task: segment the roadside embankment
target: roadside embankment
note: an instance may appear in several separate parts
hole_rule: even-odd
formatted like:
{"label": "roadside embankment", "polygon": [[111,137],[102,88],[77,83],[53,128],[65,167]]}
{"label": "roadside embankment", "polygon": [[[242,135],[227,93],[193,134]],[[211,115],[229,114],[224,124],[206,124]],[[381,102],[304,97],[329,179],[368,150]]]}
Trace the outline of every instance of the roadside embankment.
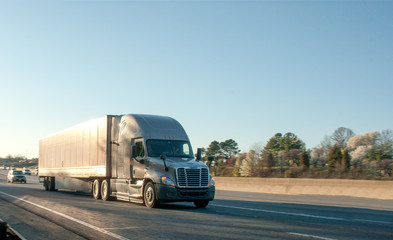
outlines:
{"label": "roadside embankment", "polygon": [[257,178],[235,177],[215,177],[216,185],[217,190],[235,191],[264,193],[281,194],[290,194],[294,195],[299,194],[334,195],[371,198],[389,200],[393,200],[393,181],[354,180],[332,179],[315,179],[277,178]]}

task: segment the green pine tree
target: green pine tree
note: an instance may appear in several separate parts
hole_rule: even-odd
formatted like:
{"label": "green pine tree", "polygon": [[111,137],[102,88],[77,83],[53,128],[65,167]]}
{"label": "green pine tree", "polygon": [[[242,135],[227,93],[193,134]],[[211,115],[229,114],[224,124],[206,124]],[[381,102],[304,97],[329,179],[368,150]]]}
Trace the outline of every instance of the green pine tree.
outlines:
{"label": "green pine tree", "polygon": [[342,169],[344,172],[349,170],[350,168],[350,157],[349,152],[347,148],[344,148],[343,152],[342,153],[342,160],[341,165]]}
{"label": "green pine tree", "polygon": [[328,156],[328,167],[329,171],[331,171],[335,169],[338,165],[341,165],[342,157],[341,149],[340,148],[338,145],[334,145],[330,150]]}
{"label": "green pine tree", "polygon": [[305,167],[308,168],[310,167],[310,157],[306,150],[303,150],[300,157],[300,165]]}

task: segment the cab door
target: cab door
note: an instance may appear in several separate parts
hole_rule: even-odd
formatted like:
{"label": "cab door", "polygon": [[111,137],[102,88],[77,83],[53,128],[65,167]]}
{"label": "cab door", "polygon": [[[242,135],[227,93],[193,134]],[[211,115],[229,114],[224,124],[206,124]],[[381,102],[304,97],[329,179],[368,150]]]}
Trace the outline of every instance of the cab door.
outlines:
{"label": "cab door", "polygon": [[131,151],[136,151],[132,153],[131,154],[131,167],[130,172],[131,170],[132,180],[144,179],[145,162],[146,154],[144,142],[142,138],[137,138],[139,139],[132,139],[131,142]]}

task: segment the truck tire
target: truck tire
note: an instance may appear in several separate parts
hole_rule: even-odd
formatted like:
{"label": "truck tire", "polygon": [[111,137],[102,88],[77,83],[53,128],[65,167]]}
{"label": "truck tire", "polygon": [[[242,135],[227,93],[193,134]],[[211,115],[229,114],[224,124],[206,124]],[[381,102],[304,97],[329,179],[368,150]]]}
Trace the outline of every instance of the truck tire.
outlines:
{"label": "truck tire", "polygon": [[101,196],[102,200],[106,201],[109,200],[110,200],[110,188],[109,181],[105,179],[105,180],[102,181],[101,186]]}
{"label": "truck tire", "polygon": [[56,191],[55,186],[55,177],[48,177],[48,181],[49,191]]}
{"label": "truck tire", "polygon": [[208,205],[209,201],[210,200],[196,200],[195,199],[194,204],[197,208],[204,208]]}
{"label": "truck tire", "polygon": [[151,208],[155,208],[159,206],[159,202],[156,198],[156,191],[153,183],[152,182],[148,182],[145,187],[144,190],[143,199],[146,206],[146,207]]}
{"label": "truck tire", "polygon": [[94,199],[100,199],[101,197],[101,184],[99,180],[97,179],[95,179],[92,186],[92,192]]}
{"label": "truck tire", "polygon": [[44,181],[43,186],[44,184],[45,191],[49,191],[49,179],[48,181],[49,178],[48,177],[44,177]]}

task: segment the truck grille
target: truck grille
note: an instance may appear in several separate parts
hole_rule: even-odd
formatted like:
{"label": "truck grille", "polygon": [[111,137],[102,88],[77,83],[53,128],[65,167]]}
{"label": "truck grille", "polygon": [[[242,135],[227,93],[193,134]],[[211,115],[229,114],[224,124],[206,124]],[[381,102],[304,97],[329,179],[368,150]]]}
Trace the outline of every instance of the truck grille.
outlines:
{"label": "truck grille", "polygon": [[187,168],[178,168],[177,170],[177,174],[178,186],[183,187],[206,187],[208,186],[209,176],[207,168],[199,168],[195,169]]}

